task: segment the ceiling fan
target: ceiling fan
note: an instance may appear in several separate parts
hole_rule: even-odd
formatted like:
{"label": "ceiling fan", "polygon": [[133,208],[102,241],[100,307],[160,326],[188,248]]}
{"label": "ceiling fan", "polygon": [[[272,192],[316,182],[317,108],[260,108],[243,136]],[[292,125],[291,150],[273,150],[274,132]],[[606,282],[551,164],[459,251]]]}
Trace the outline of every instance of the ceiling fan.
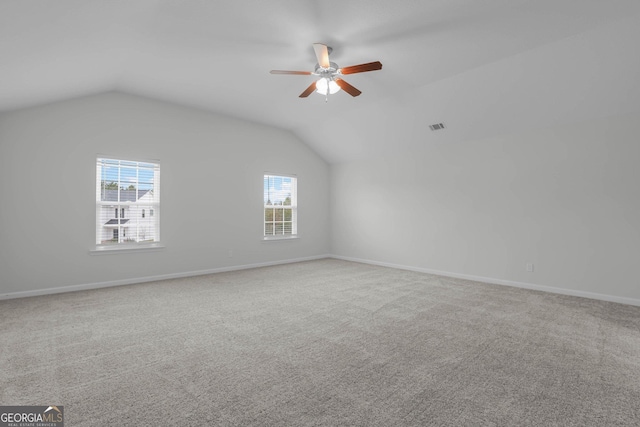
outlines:
{"label": "ceiling fan", "polygon": [[270,70],[271,74],[312,75],[321,77],[317,81],[312,83],[308,88],[298,96],[302,98],[308,97],[314,91],[326,96],[327,101],[329,94],[333,94],[337,92],[341,89],[354,97],[359,96],[362,92],[341,78],[342,75],[352,74],[378,70],[382,69],[382,64],[378,61],[346,67],[340,68],[336,63],[328,61],[332,48],[320,43],[314,43],[313,47],[318,61],[313,72],[309,71],[300,71]]}

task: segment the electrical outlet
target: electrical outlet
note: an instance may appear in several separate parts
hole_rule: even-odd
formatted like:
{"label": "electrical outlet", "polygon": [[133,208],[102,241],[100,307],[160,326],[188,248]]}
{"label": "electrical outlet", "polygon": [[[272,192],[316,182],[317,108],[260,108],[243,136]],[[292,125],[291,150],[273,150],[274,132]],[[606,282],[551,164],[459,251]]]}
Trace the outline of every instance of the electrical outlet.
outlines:
{"label": "electrical outlet", "polygon": [[534,270],[534,264],[532,263],[527,263],[526,266],[526,271],[529,272],[533,272]]}
{"label": "electrical outlet", "polygon": [[233,257],[233,251],[231,250],[228,251],[228,256],[229,258]]}

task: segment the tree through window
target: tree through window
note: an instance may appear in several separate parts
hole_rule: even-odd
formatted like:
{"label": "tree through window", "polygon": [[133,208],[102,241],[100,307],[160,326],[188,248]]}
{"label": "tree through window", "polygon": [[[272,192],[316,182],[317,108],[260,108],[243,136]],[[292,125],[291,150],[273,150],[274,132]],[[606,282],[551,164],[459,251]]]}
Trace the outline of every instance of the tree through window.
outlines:
{"label": "tree through window", "polygon": [[264,234],[265,238],[284,237],[297,235],[297,178],[290,176],[264,175],[264,180],[263,184],[264,192]]}

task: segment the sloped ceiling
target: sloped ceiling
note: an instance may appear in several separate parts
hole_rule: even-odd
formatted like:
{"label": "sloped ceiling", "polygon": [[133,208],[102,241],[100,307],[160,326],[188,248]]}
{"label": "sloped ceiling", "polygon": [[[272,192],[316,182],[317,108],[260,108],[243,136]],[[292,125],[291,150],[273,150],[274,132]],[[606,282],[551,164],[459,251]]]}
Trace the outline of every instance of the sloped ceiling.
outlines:
{"label": "sloped ceiling", "polygon": [[[58,0],[0,1],[0,112],[86,95],[116,90],[195,107],[291,130],[330,163],[347,161],[371,154],[401,149],[428,142],[451,142],[478,138],[640,110],[640,57],[637,46],[640,35],[640,2],[636,0],[468,0],[390,1],[374,0],[272,1]],[[343,66],[381,60],[384,70],[344,77],[364,93],[355,99],[342,92],[329,97],[329,102],[315,93],[305,100],[297,97],[313,80],[312,76],[281,76],[268,74],[271,69],[312,70],[315,63],[312,42],[321,42],[334,47],[331,60]],[[445,121],[447,130],[431,133],[427,125]]]}

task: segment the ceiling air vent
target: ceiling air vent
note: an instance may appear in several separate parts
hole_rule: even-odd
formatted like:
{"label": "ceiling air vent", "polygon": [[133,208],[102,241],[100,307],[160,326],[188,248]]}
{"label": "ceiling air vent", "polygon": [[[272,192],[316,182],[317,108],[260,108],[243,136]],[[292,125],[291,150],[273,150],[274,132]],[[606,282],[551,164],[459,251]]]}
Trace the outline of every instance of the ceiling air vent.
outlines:
{"label": "ceiling air vent", "polygon": [[429,126],[432,131],[435,131],[440,130],[445,128],[445,125],[442,123],[437,123]]}

